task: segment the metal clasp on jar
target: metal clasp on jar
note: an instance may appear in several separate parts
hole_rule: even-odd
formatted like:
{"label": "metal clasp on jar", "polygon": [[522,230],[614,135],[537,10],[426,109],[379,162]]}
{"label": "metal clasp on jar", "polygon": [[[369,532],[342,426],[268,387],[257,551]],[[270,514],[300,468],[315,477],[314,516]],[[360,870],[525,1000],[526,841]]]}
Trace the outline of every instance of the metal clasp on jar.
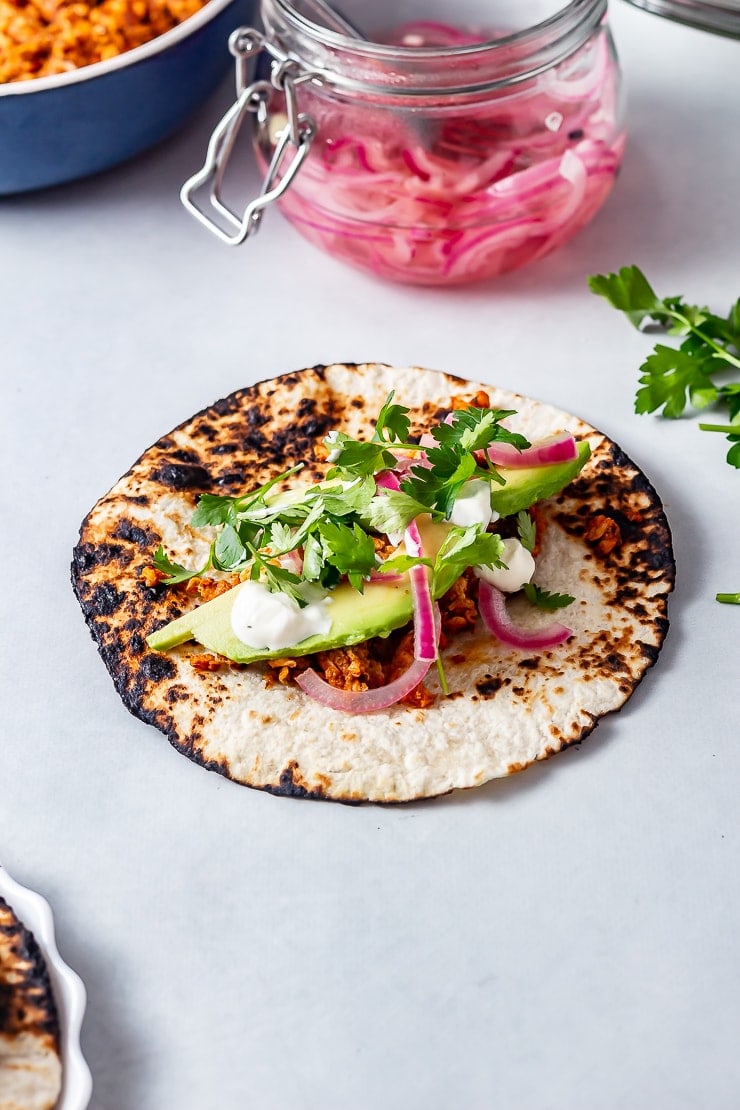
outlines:
{"label": "metal clasp on jar", "polygon": [[[203,168],[187,180],[182,187],[180,197],[185,208],[205,227],[223,242],[233,246],[238,245],[259,228],[265,208],[285,193],[308,155],[317,127],[312,118],[298,111],[295,88],[304,82],[320,80],[317,74],[301,71],[296,62],[281,52],[256,29],[243,27],[235,30],[229,38],[229,49],[235,59],[237,99],[222,118],[211,135]],[[241,215],[230,208],[223,198],[223,187],[227,167],[241,128],[248,116],[254,116],[259,128],[268,126],[268,102],[273,89],[281,92],[285,99],[286,121],[275,136],[275,146],[258,196],[248,202]],[[271,56],[270,80],[257,80],[247,84],[248,64],[264,50]],[[205,207],[198,202],[205,199]]]}

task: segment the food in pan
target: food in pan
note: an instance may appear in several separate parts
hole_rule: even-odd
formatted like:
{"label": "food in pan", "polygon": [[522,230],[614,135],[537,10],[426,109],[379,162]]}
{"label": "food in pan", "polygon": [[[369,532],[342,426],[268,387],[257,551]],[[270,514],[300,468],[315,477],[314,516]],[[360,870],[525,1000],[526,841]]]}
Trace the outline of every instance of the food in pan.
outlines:
{"label": "food in pan", "polygon": [[90,0],[0,0],[0,84],[59,74],[115,57],[170,30],[199,10],[207,0],[101,0],[97,3]]}
{"label": "food in pan", "polygon": [[285,375],[231,395],[188,421],[149,449],[84,520],[73,564],[73,582],[90,628],[120,694],[131,712],[157,726],[184,754],[240,782],[279,793],[353,801],[402,801],[435,795],[512,773],[589,734],[601,716],[622,706],[657,655],[667,628],[666,603],[674,579],[670,535],[660,502],[646,478],[606,437],[571,415],[503,390],[416,368],[336,364]]}

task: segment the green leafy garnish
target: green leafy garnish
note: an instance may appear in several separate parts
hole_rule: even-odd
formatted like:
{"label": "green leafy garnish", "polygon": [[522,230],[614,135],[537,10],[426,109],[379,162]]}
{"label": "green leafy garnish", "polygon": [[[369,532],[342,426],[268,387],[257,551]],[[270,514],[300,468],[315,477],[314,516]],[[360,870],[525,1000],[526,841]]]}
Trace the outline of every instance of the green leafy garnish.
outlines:
{"label": "green leafy garnish", "polygon": [[732,445],[727,453],[726,459],[729,464],[740,469],[740,415],[739,413],[733,423],[729,424],[717,424],[699,423],[700,430],[718,432],[726,435],[728,440]]}
{"label": "green leafy garnish", "polygon": [[[680,417],[689,403],[698,411],[712,406],[726,408],[729,422],[699,423],[700,430],[724,434],[731,445],[726,456],[727,463],[740,470],[740,304],[740,298],[733,304],[726,316],[714,314],[707,308],[687,303],[681,296],[659,298],[639,268],[635,265],[621,268],[618,273],[591,276],[588,280],[589,287],[628,317],[635,327],[661,331],[683,339],[677,347],[658,343],[640,367],[640,384],[635,401],[635,412],[644,413],[662,410],[662,416],[673,419]],[[726,381],[727,372],[734,372],[736,380]],[[736,595],[717,595],[718,601]]]}
{"label": "green leafy garnish", "polygon": [[435,596],[441,596],[469,567],[476,566],[502,567],[503,540],[498,534],[483,531],[477,524],[466,528],[453,526],[437,554],[433,569],[432,588]]}
{"label": "green leafy garnish", "polygon": [[323,543],[326,562],[337,570],[341,576],[345,574],[353,587],[361,592],[363,587],[363,579],[368,577],[377,565],[377,558],[372,537],[356,522],[351,527],[339,521],[334,522],[328,519],[319,522],[318,529]]}
{"label": "green leafy garnish", "polygon": [[193,570],[189,570],[181,565],[169,559],[164,550],[160,543],[155,552],[153,558],[153,564],[157,570],[168,576],[163,579],[163,584],[170,585],[180,584],[203,574],[211,565],[211,555],[203,567]]}
{"label": "green leafy garnish", "polygon": [[420,514],[427,511],[426,507],[408,494],[400,490],[387,490],[381,495],[373,497],[368,506],[357,514],[362,524],[375,531],[387,534],[400,533]]}
{"label": "green leafy garnish", "polygon": [[[426,466],[412,466],[410,473],[401,483],[401,489],[432,511],[448,519],[455,501],[465,483],[473,478],[481,478],[503,484],[503,479],[485,456],[485,448],[494,442],[505,442],[521,450],[531,445],[524,436],[510,431],[499,422],[514,413],[510,410],[464,409],[453,411],[448,422],[437,425],[431,433],[438,446],[426,448]],[[474,453],[481,453],[482,459]]]}
{"label": "green leafy garnish", "polygon": [[658,343],[641,367],[640,388],[637,393],[635,407],[638,414],[662,409],[664,417],[678,418],[689,403],[699,410],[722,401],[727,404],[733,425],[740,412],[740,383],[719,384],[714,376],[729,369],[740,371],[740,301],[735,302],[726,317],[713,314],[709,309],[689,304],[680,296],[660,299],[637,266],[628,266],[616,273],[590,276],[589,287],[628,317],[635,327],[640,328],[646,324],[683,339],[678,347]]}
{"label": "green leafy garnish", "polygon": [[252,560],[250,570],[250,578],[254,581],[261,580],[272,592],[282,592],[288,595],[302,607],[307,604],[306,599],[299,588],[301,583],[299,576],[267,558],[252,546],[249,550]]}
{"label": "green leafy garnish", "polygon": [[543,610],[548,611],[555,611],[559,609],[567,607],[575,601],[574,597],[570,595],[553,592],[548,591],[539,587],[533,583],[528,583],[523,586],[523,590],[530,603]]}
{"label": "green leafy garnish", "polygon": [[245,495],[236,498],[210,494],[201,495],[191,522],[192,527],[217,526],[227,523],[235,524],[238,518],[243,517],[260,510],[264,513],[267,509],[266,495],[275,487],[297,472],[302,469],[302,465],[297,465],[283,472]]}
{"label": "green leafy garnish", "polygon": [[409,408],[392,403],[395,392],[391,391],[380,411],[376,424],[374,438],[381,441],[402,443],[408,439],[410,427],[408,416]]}
{"label": "green leafy garnish", "polygon": [[519,538],[522,545],[527,551],[532,552],[536,544],[536,526],[529,513],[525,510],[521,510],[517,515],[517,529]]}
{"label": "green leafy garnish", "polygon": [[358,441],[346,433],[339,431],[332,434],[331,439],[327,438],[325,442],[330,451],[330,456],[334,463],[334,468],[330,473],[329,477],[345,475],[352,477],[370,475],[384,469],[392,469],[396,463],[396,458],[385,442],[375,441]]}

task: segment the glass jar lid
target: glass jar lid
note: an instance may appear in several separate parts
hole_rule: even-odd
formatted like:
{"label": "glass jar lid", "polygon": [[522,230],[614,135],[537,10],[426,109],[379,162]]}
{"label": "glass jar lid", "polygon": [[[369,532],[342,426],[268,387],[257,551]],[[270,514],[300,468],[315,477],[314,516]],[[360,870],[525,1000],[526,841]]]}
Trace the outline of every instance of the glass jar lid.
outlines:
{"label": "glass jar lid", "polygon": [[707,0],[627,0],[632,4],[647,11],[690,26],[733,38],[740,38],[740,0],[728,0],[718,3]]}

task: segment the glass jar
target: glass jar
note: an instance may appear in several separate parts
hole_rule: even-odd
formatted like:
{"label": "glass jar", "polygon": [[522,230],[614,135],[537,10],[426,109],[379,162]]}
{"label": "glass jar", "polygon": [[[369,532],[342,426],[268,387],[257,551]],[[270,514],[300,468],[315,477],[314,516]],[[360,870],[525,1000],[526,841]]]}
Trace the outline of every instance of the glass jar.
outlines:
{"label": "glass jar", "polygon": [[740,0],[721,0],[717,3],[710,0],[629,0],[636,6],[652,13],[689,26],[731,38],[740,39]]}
{"label": "glass jar", "polygon": [[[394,0],[342,0],[341,13],[321,0],[261,0],[262,34],[236,32],[230,44],[239,61],[261,53],[256,82],[241,81],[242,96],[254,118],[255,149],[266,175],[262,196],[239,218],[224,205],[218,191],[224,170],[222,154],[230,152],[238,126],[235,115],[211,144],[217,164],[210,177],[217,183],[211,198],[231,229],[220,236],[228,242],[241,241],[259,224],[265,205],[276,198],[285,216],[305,237],[335,257],[380,277],[419,284],[448,285],[484,280],[536,260],[566,242],[596,214],[612,189],[624,146],[618,62],[606,20],[608,0],[573,0],[566,4],[543,0],[462,0],[454,6],[455,25],[448,24],[450,4],[435,0]],[[203,220],[193,201],[193,190],[208,180],[206,168],[182,190],[185,203]]]}

